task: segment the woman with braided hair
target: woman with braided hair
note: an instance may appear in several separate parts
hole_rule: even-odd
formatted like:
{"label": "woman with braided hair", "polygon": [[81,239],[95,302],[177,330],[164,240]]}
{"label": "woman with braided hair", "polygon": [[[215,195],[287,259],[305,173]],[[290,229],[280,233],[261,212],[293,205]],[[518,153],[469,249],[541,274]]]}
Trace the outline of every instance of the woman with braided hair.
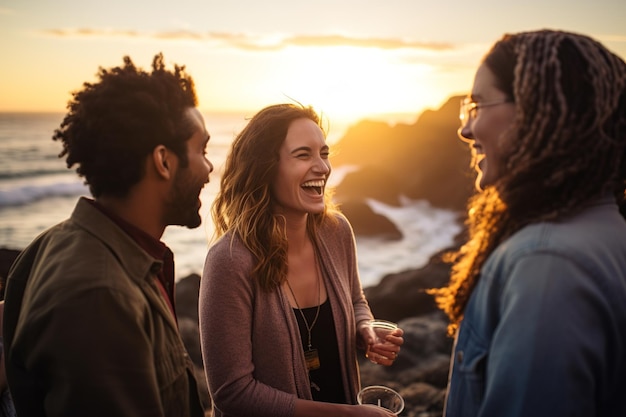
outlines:
{"label": "woman with braided hair", "polygon": [[478,194],[469,201],[468,240],[456,254],[449,286],[433,291],[441,308],[450,316],[450,332],[456,335],[445,414],[449,417],[467,416],[496,417],[626,416],[626,224],[619,208],[624,205],[626,170],[626,63],[588,36],[553,30],[543,30],[503,36],[490,50],[476,72],[471,95],[462,101],[460,137],[470,145],[476,170]]}

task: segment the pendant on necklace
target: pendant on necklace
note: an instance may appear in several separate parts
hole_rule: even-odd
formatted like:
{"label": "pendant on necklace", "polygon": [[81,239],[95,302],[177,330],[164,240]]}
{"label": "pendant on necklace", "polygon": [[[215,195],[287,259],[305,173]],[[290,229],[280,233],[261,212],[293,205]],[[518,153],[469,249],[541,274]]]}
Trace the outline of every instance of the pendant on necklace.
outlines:
{"label": "pendant on necklace", "polygon": [[305,360],[308,371],[320,369],[320,362],[318,353],[317,349],[315,349],[309,348],[308,350],[304,352],[305,354]]}

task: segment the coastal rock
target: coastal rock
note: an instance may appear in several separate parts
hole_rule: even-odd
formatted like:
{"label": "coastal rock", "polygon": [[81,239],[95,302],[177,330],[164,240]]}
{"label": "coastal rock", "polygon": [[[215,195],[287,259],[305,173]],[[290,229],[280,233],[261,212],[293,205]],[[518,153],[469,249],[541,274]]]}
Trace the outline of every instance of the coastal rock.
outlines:
{"label": "coastal rock", "polygon": [[333,167],[358,166],[360,169],[347,175],[337,188],[334,198],[343,203],[355,199],[365,199],[369,198],[389,204],[397,204],[399,195],[403,195],[413,199],[422,199],[427,200],[436,207],[464,211],[468,197],[473,193],[475,176],[470,167],[470,153],[466,144],[459,140],[457,132],[459,126],[458,115],[459,97],[451,97],[440,109],[423,111],[414,124],[397,124],[393,126],[383,122],[362,121],[351,127],[335,146],[339,150],[332,158]]}
{"label": "coastal rock", "polygon": [[340,203],[355,200],[362,200],[367,197],[375,197],[375,199],[389,205],[398,205],[399,201],[399,192],[402,188],[401,179],[397,174],[377,165],[368,164],[360,166],[358,170],[347,173],[335,190],[335,199]]}
{"label": "coastal rock", "polygon": [[447,283],[449,278],[451,264],[443,260],[443,255],[452,249],[446,249],[432,256],[427,265],[422,268],[386,275],[376,286],[364,288],[364,292],[374,316],[378,318],[396,322],[408,317],[420,316],[438,311],[437,307],[432,296],[426,293],[427,289],[441,287]]}
{"label": "coastal rock", "polygon": [[198,321],[198,298],[200,283],[200,276],[197,274],[190,274],[177,282],[175,287],[176,289],[175,294],[176,312],[179,319],[184,318],[188,318],[197,323]]}
{"label": "coastal rock", "polygon": [[418,382],[410,385],[400,390],[400,393],[403,397],[405,401],[405,408],[406,412],[401,415],[408,417],[438,417],[442,416],[442,411],[444,406],[445,396],[445,389],[439,389],[428,384]]}
{"label": "coastal rock", "polygon": [[403,237],[402,232],[386,217],[373,211],[369,205],[365,201],[359,200],[350,200],[340,206],[341,211],[349,220],[356,234],[363,236],[376,236],[388,240],[398,240]]}

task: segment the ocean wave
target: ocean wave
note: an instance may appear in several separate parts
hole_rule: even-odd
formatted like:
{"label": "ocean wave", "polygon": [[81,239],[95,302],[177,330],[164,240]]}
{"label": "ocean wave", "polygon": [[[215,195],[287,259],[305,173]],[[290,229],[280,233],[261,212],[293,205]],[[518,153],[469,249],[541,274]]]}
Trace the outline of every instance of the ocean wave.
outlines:
{"label": "ocean wave", "polygon": [[0,190],[0,208],[5,207],[23,206],[42,199],[56,197],[66,197],[84,195],[90,194],[87,186],[79,182],[58,182],[39,185],[24,185],[18,186],[8,189]]}
{"label": "ocean wave", "polygon": [[30,178],[36,178],[67,173],[68,171],[66,167],[58,168],[40,168],[27,168],[13,169],[7,168],[0,170],[0,181],[3,180],[21,179]]}
{"label": "ocean wave", "polygon": [[384,275],[424,267],[432,255],[453,245],[455,236],[462,230],[458,212],[434,207],[426,200],[412,200],[404,196],[400,196],[400,206],[391,206],[372,199],[366,200],[372,210],[386,217],[398,227],[403,233],[403,239],[396,241],[384,241],[376,237],[357,237],[359,267],[362,285],[366,287],[376,285]]}

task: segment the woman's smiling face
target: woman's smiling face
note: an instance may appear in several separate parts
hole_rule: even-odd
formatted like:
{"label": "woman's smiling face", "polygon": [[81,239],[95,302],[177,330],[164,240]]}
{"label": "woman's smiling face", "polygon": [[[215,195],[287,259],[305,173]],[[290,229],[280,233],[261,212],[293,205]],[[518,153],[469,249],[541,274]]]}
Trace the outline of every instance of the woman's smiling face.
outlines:
{"label": "woman's smiling face", "polygon": [[502,175],[506,165],[503,155],[503,133],[509,129],[514,120],[516,108],[510,97],[497,88],[494,73],[484,63],[477,69],[470,99],[477,104],[467,119],[463,120],[464,125],[458,131],[460,138],[471,146],[474,166],[478,173],[476,181],[476,188],[480,190],[495,183]]}
{"label": "woman's smiling face", "polygon": [[304,215],[308,213],[319,213],[324,210],[325,202],[325,190],[326,182],[331,171],[331,166],[328,158],[329,154],[329,148],[326,143],[324,134],[318,125],[313,121],[307,118],[301,118],[293,121],[290,125],[285,139],[279,151],[279,161],[277,173],[272,186],[272,193],[277,212],[285,215],[292,213]]}

